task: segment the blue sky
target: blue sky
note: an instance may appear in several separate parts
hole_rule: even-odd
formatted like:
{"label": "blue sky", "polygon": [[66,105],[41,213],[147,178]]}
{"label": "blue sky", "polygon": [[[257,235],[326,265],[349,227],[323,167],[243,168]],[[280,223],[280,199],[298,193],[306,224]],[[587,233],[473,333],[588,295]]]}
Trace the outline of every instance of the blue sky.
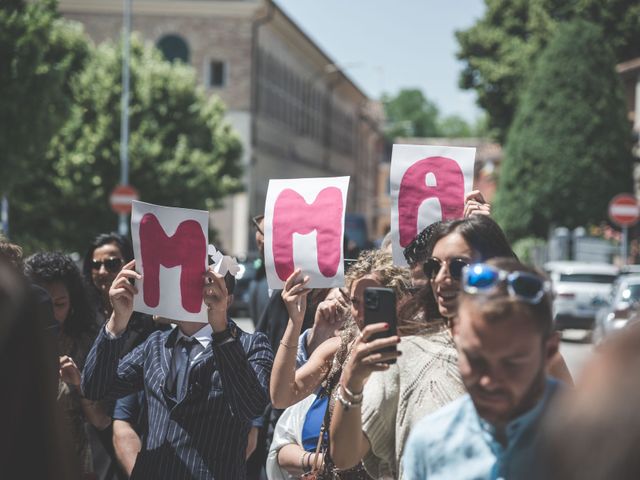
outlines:
{"label": "blue sky", "polygon": [[395,93],[401,88],[418,87],[433,101],[437,104],[443,114],[458,114],[470,121],[480,116],[474,92],[458,89],[458,78],[463,65],[454,57],[458,47],[454,35],[455,30],[468,28],[481,16],[485,9],[484,0],[275,0],[299,25],[310,37],[327,52],[370,97],[377,98],[384,92]]}

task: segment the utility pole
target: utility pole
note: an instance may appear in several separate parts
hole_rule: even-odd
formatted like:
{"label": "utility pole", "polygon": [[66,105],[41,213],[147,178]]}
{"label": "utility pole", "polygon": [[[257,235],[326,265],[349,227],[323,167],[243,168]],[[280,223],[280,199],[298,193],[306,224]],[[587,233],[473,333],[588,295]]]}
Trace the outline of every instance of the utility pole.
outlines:
{"label": "utility pole", "polygon": [[[123,0],[124,13],[123,24],[123,38],[122,77],[121,116],[120,147],[120,159],[121,169],[120,184],[126,187],[129,183],[129,157],[128,153],[129,133],[129,105],[130,71],[130,45],[131,23],[131,12],[132,0]],[[125,213],[119,213],[119,233],[124,236],[128,235],[129,231],[128,215]]]}

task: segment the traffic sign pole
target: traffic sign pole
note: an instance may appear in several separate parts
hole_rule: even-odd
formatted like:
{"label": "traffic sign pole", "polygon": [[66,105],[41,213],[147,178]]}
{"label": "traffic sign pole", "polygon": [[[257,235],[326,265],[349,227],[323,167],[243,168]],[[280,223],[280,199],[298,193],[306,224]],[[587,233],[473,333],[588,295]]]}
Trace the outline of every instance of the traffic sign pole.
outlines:
{"label": "traffic sign pole", "polygon": [[608,209],[609,217],[611,221],[621,227],[622,231],[621,246],[622,263],[626,266],[628,259],[628,227],[636,224],[640,218],[640,209],[637,198],[631,194],[618,194],[610,201]]}

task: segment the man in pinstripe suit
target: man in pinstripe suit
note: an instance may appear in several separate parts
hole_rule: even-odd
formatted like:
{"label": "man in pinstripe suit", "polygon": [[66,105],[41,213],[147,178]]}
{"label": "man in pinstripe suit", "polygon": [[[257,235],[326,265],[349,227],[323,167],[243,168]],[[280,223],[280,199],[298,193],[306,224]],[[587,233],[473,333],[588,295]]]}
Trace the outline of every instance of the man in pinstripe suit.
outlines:
{"label": "man in pinstripe suit", "polygon": [[137,479],[204,479],[229,480],[245,478],[245,450],[252,419],[260,416],[269,402],[269,380],[274,357],[265,334],[248,334],[240,330],[227,316],[227,308],[232,299],[234,280],[228,273],[226,278],[207,270],[203,280],[203,299],[208,308],[208,323],[178,322],[179,327],[170,332],[155,332],[141,345],[119,361],[119,352],[125,340],[127,325],[133,309],[133,297],[137,290],[128,280],[141,278],[132,261],[123,268],[114,281],[109,293],[114,312],[99,334],[86,361],[83,377],[83,390],[86,397],[95,400],[121,397],[144,388],[148,415],[148,432],[130,478]]}

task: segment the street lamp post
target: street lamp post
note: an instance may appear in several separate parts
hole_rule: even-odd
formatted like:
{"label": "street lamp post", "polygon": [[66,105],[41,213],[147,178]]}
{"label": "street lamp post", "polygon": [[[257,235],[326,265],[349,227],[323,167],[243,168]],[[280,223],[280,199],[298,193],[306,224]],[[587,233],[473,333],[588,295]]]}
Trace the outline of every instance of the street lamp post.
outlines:
{"label": "street lamp post", "polygon": [[[120,184],[126,186],[129,182],[129,158],[128,154],[129,128],[129,98],[130,76],[130,44],[131,22],[131,8],[132,0],[123,0],[124,13],[123,24],[123,48],[122,71],[121,121],[120,142],[120,165],[121,167]],[[127,213],[119,213],[119,233],[126,236],[129,230],[128,217]]]}

